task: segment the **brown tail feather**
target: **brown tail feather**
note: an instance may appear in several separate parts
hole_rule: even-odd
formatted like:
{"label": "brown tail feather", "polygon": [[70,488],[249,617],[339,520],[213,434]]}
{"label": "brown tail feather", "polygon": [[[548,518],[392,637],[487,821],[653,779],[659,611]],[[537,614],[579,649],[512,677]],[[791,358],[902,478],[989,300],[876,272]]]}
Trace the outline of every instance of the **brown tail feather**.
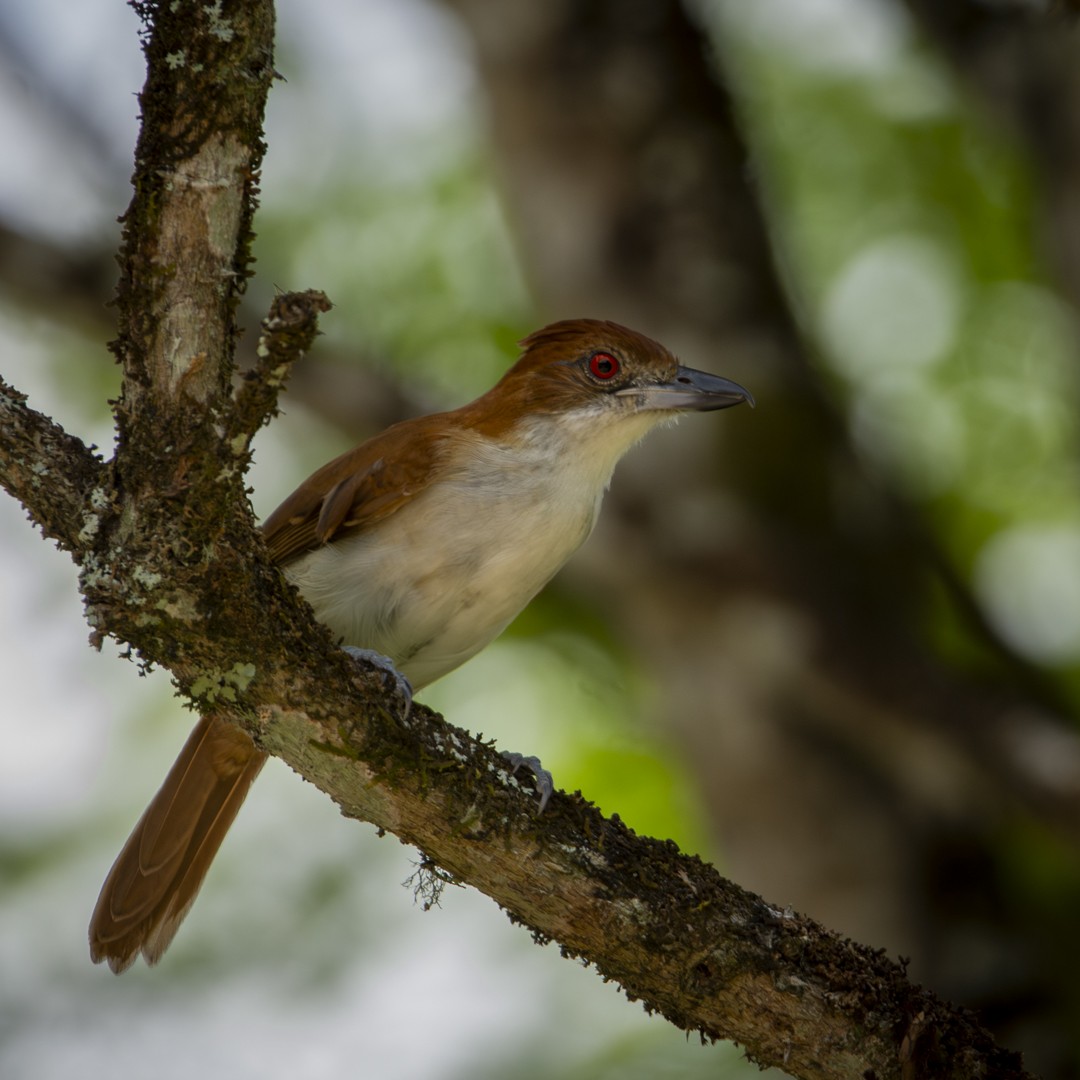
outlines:
{"label": "brown tail feather", "polygon": [[203,717],[195,727],[165,780],[125,844],[104,883],[88,929],[93,962],[107,960],[111,969],[119,974],[133,963],[140,951],[150,965],[160,959],[194,901],[210,865],[266,757],[240,729],[214,717]]}

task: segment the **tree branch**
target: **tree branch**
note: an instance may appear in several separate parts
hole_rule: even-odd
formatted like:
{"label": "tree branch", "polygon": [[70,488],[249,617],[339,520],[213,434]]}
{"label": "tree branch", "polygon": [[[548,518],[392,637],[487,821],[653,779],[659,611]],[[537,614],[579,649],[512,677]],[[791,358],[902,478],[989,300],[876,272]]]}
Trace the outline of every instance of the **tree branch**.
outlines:
{"label": "tree branch", "polygon": [[101,481],[104,470],[100,459],[79,439],[67,433],[51,419],[26,405],[26,396],[0,379],[0,485],[23,504],[45,535],[70,551],[78,551],[86,542],[85,530],[94,528],[93,520],[84,517],[84,510],[89,508],[90,494]]}
{"label": "tree branch", "polygon": [[800,915],[770,905],[728,881],[699,859],[680,854],[673,843],[638,837],[615,817],[607,818],[579,795],[556,794],[544,816],[537,818],[533,801],[512,787],[501,757],[419,705],[405,727],[388,716],[367,724],[340,714],[317,724],[310,716],[269,706],[258,711],[258,742],[329,794],[347,815],[370,821],[418,847],[431,862],[492,897],[541,941],[556,940],[566,955],[580,957],[672,1023],[710,1039],[734,1039],[762,1066],[777,1066],[797,1077],[1024,1077],[1019,1055],[1000,1049],[968,1012],[954,1008],[907,981],[903,968],[876,951],[840,938]]}
{"label": "tree branch", "polygon": [[259,337],[256,364],[244,373],[244,382],[235,397],[226,428],[226,437],[234,449],[242,444],[246,449],[255,433],[276,414],[278,396],[289,376],[293,365],[311,348],[318,333],[317,324],[318,314],[328,312],[332,306],[324,293],[316,289],[301,293],[283,293],[275,297],[268,315],[262,322],[263,333]]}

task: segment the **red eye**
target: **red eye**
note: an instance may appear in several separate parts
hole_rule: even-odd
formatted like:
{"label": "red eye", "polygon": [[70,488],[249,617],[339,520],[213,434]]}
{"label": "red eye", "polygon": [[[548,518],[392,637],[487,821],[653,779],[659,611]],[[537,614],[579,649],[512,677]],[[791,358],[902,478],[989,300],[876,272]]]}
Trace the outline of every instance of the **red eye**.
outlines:
{"label": "red eye", "polygon": [[588,363],[588,370],[593,377],[603,381],[610,380],[620,372],[620,363],[614,356],[605,352],[597,352],[590,357]]}

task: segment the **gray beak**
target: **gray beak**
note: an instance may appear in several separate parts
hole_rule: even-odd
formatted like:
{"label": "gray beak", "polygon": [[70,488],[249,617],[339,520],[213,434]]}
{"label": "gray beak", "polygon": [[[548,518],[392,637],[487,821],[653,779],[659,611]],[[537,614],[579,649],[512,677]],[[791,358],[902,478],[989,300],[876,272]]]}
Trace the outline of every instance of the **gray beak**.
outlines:
{"label": "gray beak", "polygon": [[726,408],[745,402],[754,408],[755,402],[753,396],[748,390],[731,380],[705,372],[680,366],[674,379],[669,382],[637,387],[628,387],[616,392],[617,396],[636,396],[641,410],[678,411],[712,411]]}

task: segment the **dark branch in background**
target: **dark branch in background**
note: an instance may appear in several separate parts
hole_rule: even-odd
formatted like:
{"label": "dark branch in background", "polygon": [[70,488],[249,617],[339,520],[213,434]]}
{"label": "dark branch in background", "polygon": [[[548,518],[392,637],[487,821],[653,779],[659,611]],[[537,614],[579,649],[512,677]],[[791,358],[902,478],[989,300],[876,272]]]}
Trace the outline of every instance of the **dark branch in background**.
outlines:
{"label": "dark branch in background", "polygon": [[70,326],[84,329],[88,336],[98,340],[112,332],[112,321],[105,307],[115,280],[115,260],[112,253],[102,249],[75,253],[49,240],[0,224],[0,289],[24,312],[40,312],[51,318],[61,306],[67,314]]}

